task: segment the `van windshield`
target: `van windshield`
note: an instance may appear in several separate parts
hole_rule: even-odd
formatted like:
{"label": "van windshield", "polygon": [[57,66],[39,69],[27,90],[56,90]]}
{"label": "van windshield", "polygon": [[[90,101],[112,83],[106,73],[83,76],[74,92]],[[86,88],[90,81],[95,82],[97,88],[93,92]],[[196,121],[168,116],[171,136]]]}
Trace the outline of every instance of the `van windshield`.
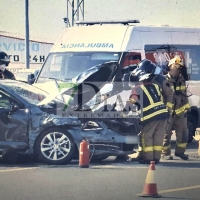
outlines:
{"label": "van windshield", "polygon": [[81,73],[92,67],[106,62],[113,61],[118,61],[120,57],[121,53],[111,52],[81,52],[69,53],[64,52],[64,53],[50,53],[44,65],[38,78],[37,83],[44,82],[46,78],[61,80],[70,80],[75,77],[79,75]]}

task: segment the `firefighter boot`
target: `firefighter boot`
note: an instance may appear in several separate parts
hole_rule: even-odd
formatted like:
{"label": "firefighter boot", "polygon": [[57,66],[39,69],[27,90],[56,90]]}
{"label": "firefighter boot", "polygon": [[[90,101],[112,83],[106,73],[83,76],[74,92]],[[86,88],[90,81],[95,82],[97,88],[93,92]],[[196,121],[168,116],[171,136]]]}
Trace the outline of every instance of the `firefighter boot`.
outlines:
{"label": "firefighter boot", "polygon": [[179,153],[181,154],[175,154],[175,156],[179,157],[184,160],[188,160],[189,158],[189,156],[183,153]]}
{"label": "firefighter boot", "polygon": [[165,160],[173,160],[173,157],[171,155],[171,135],[173,134],[172,131],[168,130],[164,136],[163,145],[161,156],[162,159]]}
{"label": "firefighter boot", "polygon": [[133,153],[134,156],[133,157],[131,156],[129,160],[130,161],[138,161],[143,160],[142,147],[142,134],[141,131],[138,135],[139,137],[138,150],[136,154],[135,152],[135,156]]}
{"label": "firefighter boot", "polygon": [[[148,160],[141,160],[140,159],[139,164],[150,164],[152,162]],[[154,159],[155,164],[159,164],[159,159]]]}
{"label": "firefighter boot", "polygon": [[138,161],[143,160],[142,153],[142,151],[138,151],[138,152],[133,154],[129,157],[128,161]]}
{"label": "firefighter boot", "polygon": [[140,159],[139,164],[150,164],[151,161],[147,160],[141,160]]}
{"label": "firefighter boot", "polygon": [[166,155],[162,154],[161,157],[163,160],[173,160],[173,157],[170,155]]}
{"label": "firefighter boot", "polygon": [[159,164],[160,160],[158,159],[154,159],[155,164]]}

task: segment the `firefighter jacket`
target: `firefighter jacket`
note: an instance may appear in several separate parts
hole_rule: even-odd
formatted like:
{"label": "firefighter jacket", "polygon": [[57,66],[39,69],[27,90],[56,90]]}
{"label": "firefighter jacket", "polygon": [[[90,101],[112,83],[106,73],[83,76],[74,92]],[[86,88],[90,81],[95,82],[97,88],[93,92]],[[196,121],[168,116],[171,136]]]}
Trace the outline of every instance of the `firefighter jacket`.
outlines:
{"label": "firefighter jacket", "polygon": [[162,100],[162,97],[159,86],[157,84],[147,83],[141,83],[143,84],[137,86],[134,88],[133,89],[129,98],[129,102],[133,103],[133,104],[137,105],[139,111],[140,119],[140,124],[143,126],[153,121],[159,120],[163,120],[168,118],[169,117],[169,113],[165,105]]}
{"label": "firefighter jacket", "polygon": [[178,78],[172,78],[168,73],[166,76],[169,81],[171,86],[174,91],[174,106],[173,113],[179,116],[185,113],[190,107],[187,95],[186,83],[185,80],[181,74]]}
{"label": "firefighter jacket", "polygon": [[158,74],[159,75],[155,75],[151,81],[152,83],[156,84],[160,87],[162,96],[163,96],[163,100],[165,104],[168,109],[172,110],[174,106],[174,92],[170,84],[170,83],[166,77],[162,75]]}
{"label": "firefighter jacket", "polygon": [[1,71],[1,76],[0,77],[4,79],[10,79],[15,80],[15,78],[14,74],[10,71],[6,69],[2,72]]}

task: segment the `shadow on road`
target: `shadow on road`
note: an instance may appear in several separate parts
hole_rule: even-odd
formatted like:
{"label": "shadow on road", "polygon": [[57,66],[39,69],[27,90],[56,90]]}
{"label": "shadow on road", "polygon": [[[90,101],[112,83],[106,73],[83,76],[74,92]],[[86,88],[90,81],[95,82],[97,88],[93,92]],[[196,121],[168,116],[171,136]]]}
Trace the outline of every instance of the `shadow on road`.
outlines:
{"label": "shadow on road", "polygon": [[13,161],[10,163],[5,163],[1,157],[0,160],[0,167],[11,167],[9,168],[14,167],[37,167],[39,163],[36,162],[32,157],[33,156],[29,156],[25,155],[26,156],[21,157],[15,161],[13,163]]}
{"label": "shadow on road", "polygon": [[181,161],[175,162],[167,162],[163,161],[159,164],[162,166],[169,167],[175,167],[179,168],[177,167],[186,168],[200,168],[200,164],[199,160],[198,162],[192,161],[191,164],[188,160],[188,162]]}
{"label": "shadow on road", "polygon": [[[17,168],[24,167],[22,168],[26,167],[27,168],[34,167],[61,168],[72,168],[70,167],[77,168],[75,167],[79,168],[79,162],[77,161],[72,161],[71,163],[64,165],[49,165],[44,163],[27,160],[21,161],[14,164],[6,164],[1,161],[3,160],[0,160],[0,167],[8,167],[10,168],[19,167]],[[93,166],[94,167],[96,167],[92,169],[100,169],[103,165],[104,167],[108,166],[108,169],[113,169],[109,167],[112,165],[117,167],[119,163],[120,168],[118,169],[123,169],[123,167],[137,167],[138,169],[138,166],[145,167],[145,166],[148,167],[149,165],[140,164],[136,161],[126,162],[127,161],[121,162],[116,162],[112,160],[108,160],[107,162],[106,160],[100,162],[90,163],[91,170]],[[165,161],[161,161],[160,164],[156,165],[156,166],[160,167],[179,168],[193,168],[200,169],[200,160],[197,161],[193,160],[192,160],[190,164],[190,161],[175,160],[175,162]]]}
{"label": "shadow on road", "polygon": [[[190,154],[189,155],[189,159],[191,160],[186,161],[180,160],[175,157],[173,161],[167,161],[161,160],[161,163],[157,166],[174,167],[194,168],[200,168],[200,157],[196,154],[193,152],[197,152],[198,144],[195,140],[187,145],[187,148],[186,153]],[[14,163],[4,163],[0,156],[0,167],[42,167],[53,167],[57,168],[68,167],[79,167],[79,163],[78,160],[73,160],[71,163],[64,165],[55,166],[46,164],[33,158],[32,156],[28,155],[22,155],[24,156],[20,156],[18,160]],[[132,162],[125,161],[115,160],[115,157],[109,157],[108,159],[101,161],[93,161],[89,164],[94,166],[96,166],[95,165],[100,166],[110,165],[119,163],[122,167],[124,165],[129,166],[133,166],[138,165],[137,161],[130,161]],[[175,144],[177,144],[173,141],[171,145],[172,147],[172,153],[174,152]],[[139,165],[140,166],[146,166],[144,165]],[[96,167],[94,168],[97,169]]]}

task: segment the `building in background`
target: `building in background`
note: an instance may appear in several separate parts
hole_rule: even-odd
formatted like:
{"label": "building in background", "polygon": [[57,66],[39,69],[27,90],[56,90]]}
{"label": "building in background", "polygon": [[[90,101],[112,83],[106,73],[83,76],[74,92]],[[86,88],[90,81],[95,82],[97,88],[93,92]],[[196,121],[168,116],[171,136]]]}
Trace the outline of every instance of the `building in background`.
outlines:
{"label": "building in background", "polygon": [[[10,61],[9,68],[15,75],[19,69],[21,69],[26,68],[25,63],[25,36],[18,34],[10,33],[2,31],[0,31],[0,51],[5,51],[10,57]],[[40,69],[46,58],[52,46],[53,46],[53,42],[46,39],[40,38],[36,38],[30,37],[30,65],[30,69]]]}

